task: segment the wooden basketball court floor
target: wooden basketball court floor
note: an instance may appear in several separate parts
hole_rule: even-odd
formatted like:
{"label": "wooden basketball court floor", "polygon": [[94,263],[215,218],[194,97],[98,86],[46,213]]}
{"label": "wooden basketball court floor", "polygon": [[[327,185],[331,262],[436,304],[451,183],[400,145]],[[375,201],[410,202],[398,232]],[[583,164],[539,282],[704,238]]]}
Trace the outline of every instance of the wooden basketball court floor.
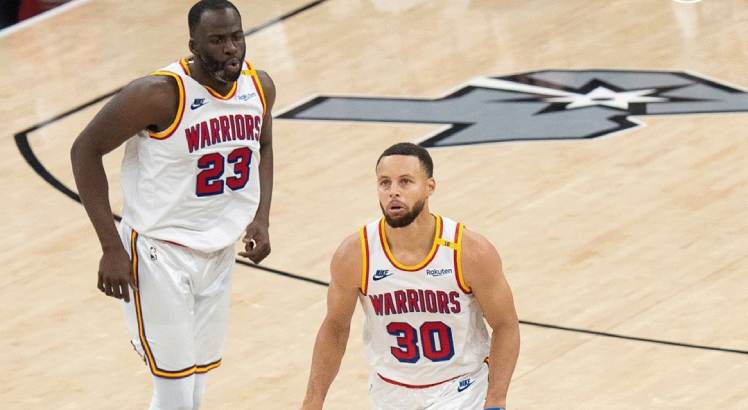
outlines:
{"label": "wooden basketball court floor", "polygon": [[[509,394],[509,409],[652,409],[748,409],[748,113],[742,108],[702,114],[633,116],[642,126],[591,139],[499,142],[432,148],[438,186],[431,207],[486,235],[500,250],[521,321],[521,352]],[[147,369],[131,350],[119,304],[95,288],[100,250],[84,211],[64,190],[74,188],[68,153],[73,140],[110,94],[132,80],[188,54],[186,15],[192,1],[81,0],[57,13],[0,34],[0,115],[6,143],[0,146],[4,220],[0,228],[2,332],[0,400],[3,409],[145,409],[151,392]],[[277,85],[276,116],[320,95],[439,99],[477,77],[496,77],[543,70],[632,70],[687,71],[743,91],[748,54],[748,9],[744,0],[706,0],[691,5],[667,0],[586,1],[578,0],[429,1],[425,0],[235,0],[243,14],[248,58],[272,75]],[[329,258],[341,239],[378,214],[373,165],[382,149],[397,141],[421,142],[445,129],[445,125],[425,122],[279,120],[275,121],[275,182],[271,228],[273,254],[261,265],[308,281],[238,264],[235,271],[230,327],[223,366],[209,374],[205,409],[296,409],[303,397],[314,338],[324,314]],[[326,402],[329,409],[368,409],[367,368],[361,345],[361,314],[357,311],[345,360]],[[118,180],[121,149],[105,158],[115,213],[121,204]]]}

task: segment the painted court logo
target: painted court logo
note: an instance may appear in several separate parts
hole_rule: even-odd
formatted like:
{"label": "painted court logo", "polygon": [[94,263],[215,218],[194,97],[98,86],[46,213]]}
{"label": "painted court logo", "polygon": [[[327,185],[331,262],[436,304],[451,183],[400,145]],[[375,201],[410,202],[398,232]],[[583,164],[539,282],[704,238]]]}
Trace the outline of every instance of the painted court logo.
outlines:
{"label": "painted court logo", "polygon": [[674,71],[587,70],[545,70],[498,77],[478,77],[443,97],[433,99],[425,98],[399,98],[318,96],[283,113],[278,118],[293,119],[443,124],[444,128],[421,142],[422,146],[433,147],[495,142],[595,138],[643,125],[630,117],[707,113],[748,112],[748,95],[745,91],[693,73]]}

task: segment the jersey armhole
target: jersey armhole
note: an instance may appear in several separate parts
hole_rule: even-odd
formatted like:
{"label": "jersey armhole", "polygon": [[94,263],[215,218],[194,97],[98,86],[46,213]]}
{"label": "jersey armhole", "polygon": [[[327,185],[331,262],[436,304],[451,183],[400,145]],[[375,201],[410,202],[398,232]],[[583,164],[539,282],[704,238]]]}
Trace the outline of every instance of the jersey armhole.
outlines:
{"label": "jersey armhole", "polygon": [[180,76],[174,73],[166,71],[158,71],[150,74],[156,76],[169,76],[175,79],[178,89],[178,108],[175,117],[169,126],[161,132],[149,132],[149,136],[152,138],[161,140],[166,139],[172,135],[181,121],[184,113],[185,105],[185,93],[183,81]]}
{"label": "jersey armhole", "polygon": [[263,118],[267,111],[267,106],[264,91],[262,87],[262,84],[256,71],[253,67],[248,60],[245,60],[248,69],[242,73],[250,76],[258,93],[262,105],[263,111]]}
{"label": "jersey armhole", "polygon": [[362,268],[361,275],[361,279],[360,283],[359,290],[362,295],[367,295],[368,285],[369,257],[369,250],[366,227],[364,225],[359,231],[359,235],[361,250]]}
{"label": "jersey armhole", "polygon": [[455,242],[454,258],[455,276],[458,286],[463,292],[467,294],[472,293],[471,289],[466,283],[463,276],[462,265],[462,237],[463,233],[464,225],[458,222],[455,231],[455,235],[454,244]]}

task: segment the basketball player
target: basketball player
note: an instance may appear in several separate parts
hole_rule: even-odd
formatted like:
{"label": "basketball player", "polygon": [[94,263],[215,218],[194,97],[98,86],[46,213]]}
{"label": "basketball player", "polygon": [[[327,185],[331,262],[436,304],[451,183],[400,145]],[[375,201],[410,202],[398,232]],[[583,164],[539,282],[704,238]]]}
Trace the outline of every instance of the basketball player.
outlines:
{"label": "basketball player", "polygon": [[[331,264],[331,283],[327,295],[328,311],[317,336],[303,410],[321,409],[329,387],[337,373],[345,350],[357,295],[365,314],[364,345],[373,372],[370,377],[370,392],[375,409],[409,410],[424,409],[464,410],[505,408],[509,382],[515,366],[519,348],[518,321],[511,292],[502,272],[501,261],[495,248],[482,236],[449,219],[430,212],[428,201],[435,189],[432,160],[426,149],[413,144],[401,143],[384,150],[377,163],[376,168],[379,201],[384,217],[365,226],[357,233],[345,239],[333,256]],[[493,330],[490,338],[484,323],[484,317]]]}
{"label": "basketball player", "polygon": [[[99,266],[98,288],[107,295],[124,301],[123,306],[132,335],[132,344],[143,357],[153,375],[154,391],[150,406],[151,410],[198,409],[204,392],[205,373],[220,365],[227,320],[232,268],[234,264],[234,244],[244,231],[245,251],[240,253],[257,264],[270,253],[268,230],[273,176],[271,110],[276,92],[270,76],[245,61],[245,43],[240,14],[233,4],[225,0],[203,0],[194,5],[188,13],[190,58],[180,60],[148,76],[133,81],[105,105],[75,141],[71,154],[76,183],[83,203],[98,236],[103,252]],[[102,156],[126,141],[121,180],[124,196],[123,218],[118,231],[113,222]]]}

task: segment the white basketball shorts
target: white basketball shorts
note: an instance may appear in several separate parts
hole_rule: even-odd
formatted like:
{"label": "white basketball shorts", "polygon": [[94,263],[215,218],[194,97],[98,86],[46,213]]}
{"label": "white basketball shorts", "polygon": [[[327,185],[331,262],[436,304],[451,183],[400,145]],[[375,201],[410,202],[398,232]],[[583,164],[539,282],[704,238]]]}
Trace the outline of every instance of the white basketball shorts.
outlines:
{"label": "white basketball shorts", "polygon": [[488,365],[484,362],[479,370],[431,387],[421,388],[414,388],[401,386],[385,381],[374,371],[370,377],[370,394],[374,410],[483,410],[488,388]]}
{"label": "white basketball shorts", "polygon": [[143,358],[153,375],[166,378],[182,378],[197,373],[203,373],[220,366],[227,326],[230,297],[231,275],[235,261],[233,247],[210,253],[201,252],[172,243],[140,235],[125,224],[120,224],[120,233],[123,243],[131,257],[133,270],[139,290],[135,292],[130,288],[130,303],[122,302],[123,309],[132,337],[132,345]]}

